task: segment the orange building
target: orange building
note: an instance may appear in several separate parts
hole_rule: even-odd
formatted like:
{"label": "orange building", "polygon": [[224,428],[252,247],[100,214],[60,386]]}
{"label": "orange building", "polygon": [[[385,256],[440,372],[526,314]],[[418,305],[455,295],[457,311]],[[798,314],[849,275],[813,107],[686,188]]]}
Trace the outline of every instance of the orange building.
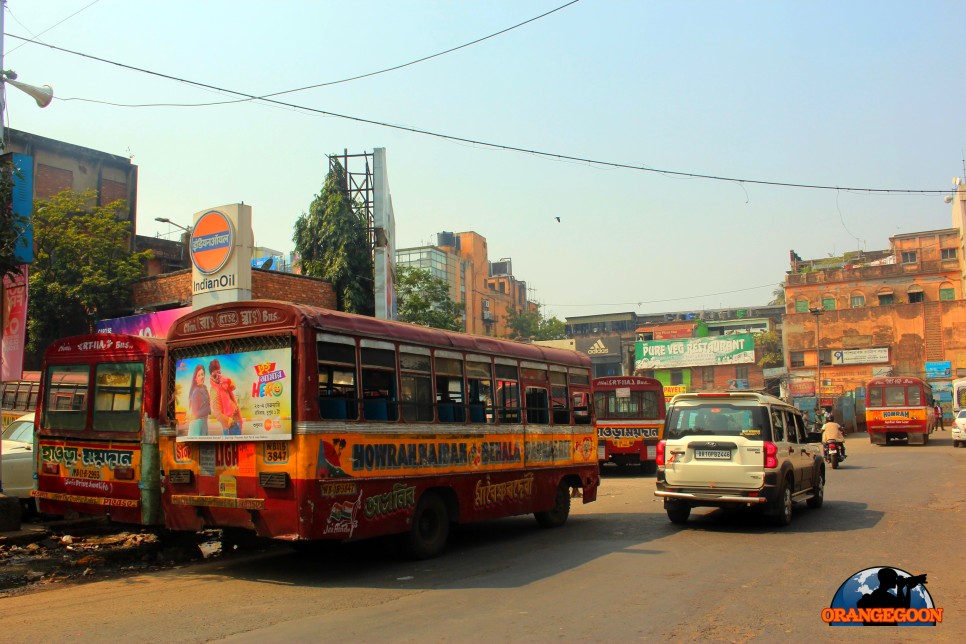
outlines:
{"label": "orange building", "polygon": [[506,258],[493,262],[489,260],[486,238],[473,231],[460,233],[444,232],[437,234],[437,245],[396,249],[396,265],[426,269],[449,285],[451,300],[464,304],[464,331],[471,334],[498,337],[509,337],[509,330],[506,321],[511,311],[538,313],[538,305],[528,300],[526,282],[518,280],[512,274],[512,260]]}
{"label": "orange building", "polygon": [[789,374],[789,393],[793,396],[815,396],[819,380],[823,406],[830,406],[839,398],[864,387],[873,376],[885,375],[927,377],[926,364],[940,365],[949,362],[948,370],[930,381],[938,392],[949,387],[950,380],[966,373],[966,302],[963,298],[963,228],[966,199],[966,191],[959,189],[953,209],[954,228],[891,236],[889,250],[849,253],[842,257],[807,261],[791,251],[791,265],[784,284],[786,312],[783,322],[783,343]]}

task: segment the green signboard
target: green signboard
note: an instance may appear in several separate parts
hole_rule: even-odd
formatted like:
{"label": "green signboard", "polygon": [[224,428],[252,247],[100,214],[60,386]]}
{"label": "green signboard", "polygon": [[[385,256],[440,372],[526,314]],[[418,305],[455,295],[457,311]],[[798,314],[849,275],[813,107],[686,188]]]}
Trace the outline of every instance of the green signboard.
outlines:
{"label": "green signboard", "polygon": [[752,334],[737,334],[733,335],[661,341],[638,341],[635,346],[635,369],[650,370],[659,369],[753,363],[755,359],[754,352],[754,340]]}

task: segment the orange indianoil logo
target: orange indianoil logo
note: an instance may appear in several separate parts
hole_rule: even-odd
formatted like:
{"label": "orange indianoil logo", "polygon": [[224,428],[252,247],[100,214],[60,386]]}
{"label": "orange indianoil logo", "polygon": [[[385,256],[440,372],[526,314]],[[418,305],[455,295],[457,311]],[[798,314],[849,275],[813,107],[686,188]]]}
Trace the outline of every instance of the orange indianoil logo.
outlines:
{"label": "orange indianoil logo", "polygon": [[926,588],[927,574],[913,575],[895,567],[873,567],[858,571],[843,582],[835,594],[830,607],[822,610],[821,615],[822,620],[832,626],[934,626],[942,622],[943,609],[936,607],[930,594]]}

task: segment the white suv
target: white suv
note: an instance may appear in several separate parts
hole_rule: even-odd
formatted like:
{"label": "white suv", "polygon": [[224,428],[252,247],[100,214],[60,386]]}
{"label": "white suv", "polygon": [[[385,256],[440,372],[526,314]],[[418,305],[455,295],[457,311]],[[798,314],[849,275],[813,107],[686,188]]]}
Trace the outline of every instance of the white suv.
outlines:
{"label": "white suv", "polygon": [[808,435],[801,411],[778,398],[750,392],[680,394],[674,398],[666,419],[664,437],[657,447],[658,470],[655,495],[664,499],[664,507],[671,522],[680,524],[687,521],[692,507],[759,507],[780,526],[791,523],[793,502],[805,500],[811,508],[821,507],[824,493],[825,469],[820,447],[820,435]]}

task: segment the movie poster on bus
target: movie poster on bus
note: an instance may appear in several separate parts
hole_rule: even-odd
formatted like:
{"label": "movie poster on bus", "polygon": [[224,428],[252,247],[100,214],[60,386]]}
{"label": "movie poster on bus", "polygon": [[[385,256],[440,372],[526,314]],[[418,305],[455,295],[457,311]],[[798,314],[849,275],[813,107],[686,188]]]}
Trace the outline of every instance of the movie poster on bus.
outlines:
{"label": "movie poster on bus", "polygon": [[187,358],[176,361],[175,388],[175,407],[178,441],[224,441],[283,440],[291,438],[293,376],[291,366],[291,352],[288,348]]}

